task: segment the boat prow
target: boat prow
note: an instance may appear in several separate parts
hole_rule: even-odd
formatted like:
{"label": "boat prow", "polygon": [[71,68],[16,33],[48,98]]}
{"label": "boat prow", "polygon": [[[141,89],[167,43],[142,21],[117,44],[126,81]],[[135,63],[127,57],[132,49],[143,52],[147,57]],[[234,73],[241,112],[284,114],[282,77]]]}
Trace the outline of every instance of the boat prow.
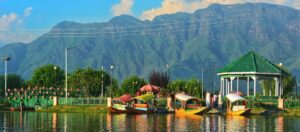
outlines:
{"label": "boat prow", "polygon": [[233,111],[229,110],[227,111],[227,115],[249,115],[251,110],[250,108],[247,108],[243,110]]}
{"label": "boat prow", "polygon": [[181,108],[179,109],[175,109],[175,113],[178,114],[184,114],[189,115],[202,114],[208,111],[210,109],[207,107],[199,107],[198,109],[186,110]]}
{"label": "boat prow", "polygon": [[110,113],[117,114],[127,113],[126,112],[126,110],[122,110],[115,108],[111,106],[109,107],[108,108]]}

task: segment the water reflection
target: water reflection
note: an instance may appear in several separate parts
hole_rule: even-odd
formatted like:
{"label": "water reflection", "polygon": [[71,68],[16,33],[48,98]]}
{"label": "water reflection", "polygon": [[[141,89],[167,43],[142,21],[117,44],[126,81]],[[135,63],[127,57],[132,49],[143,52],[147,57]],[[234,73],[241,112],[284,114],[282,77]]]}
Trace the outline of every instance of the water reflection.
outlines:
{"label": "water reflection", "polygon": [[300,124],[300,118],[296,117],[270,116],[251,116],[247,117],[243,116],[232,116],[210,115],[201,116],[197,115],[186,116],[170,114],[146,114],[136,115],[124,114],[116,115],[96,113],[47,113],[25,112],[0,112],[0,131],[50,131],[54,132],[69,131],[130,131],[164,131],[168,132],[179,131],[211,131],[215,132],[232,131],[296,131],[300,129],[299,122]]}

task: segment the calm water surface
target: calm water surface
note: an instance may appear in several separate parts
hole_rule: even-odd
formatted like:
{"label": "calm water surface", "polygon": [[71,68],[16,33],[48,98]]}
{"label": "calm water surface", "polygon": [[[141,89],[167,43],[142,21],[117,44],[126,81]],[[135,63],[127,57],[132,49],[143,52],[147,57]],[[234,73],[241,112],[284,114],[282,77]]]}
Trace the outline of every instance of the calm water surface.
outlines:
{"label": "calm water surface", "polygon": [[285,117],[279,116],[251,116],[247,117],[239,116],[223,116],[219,115],[191,116],[179,116],[172,114],[162,115],[164,114],[138,115],[125,115],[127,114],[116,115],[96,113],[48,113],[26,112],[0,112],[0,131],[47,131],[51,132],[76,131],[85,131],[87,132],[100,131],[161,131],[165,132],[174,131],[230,131],[228,132],[237,131],[300,131],[300,118],[291,116]]}

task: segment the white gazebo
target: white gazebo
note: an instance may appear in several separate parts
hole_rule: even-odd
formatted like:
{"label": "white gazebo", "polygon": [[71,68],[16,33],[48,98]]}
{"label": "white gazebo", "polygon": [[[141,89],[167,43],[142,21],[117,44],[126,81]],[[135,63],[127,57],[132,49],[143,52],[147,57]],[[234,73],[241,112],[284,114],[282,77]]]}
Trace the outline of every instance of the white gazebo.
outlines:
{"label": "white gazebo", "polygon": [[[220,69],[217,75],[221,77],[220,90],[223,96],[228,94],[234,91],[237,92],[241,91],[240,86],[240,81],[242,80],[246,80],[247,88],[247,96],[250,96],[250,83],[254,82],[253,83],[253,92],[252,90],[254,96],[256,95],[257,91],[257,82],[260,80],[275,80],[275,96],[279,96],[283,95],[283,88],[281,84],[282,76],[286,74],[285,73],[281,68],[275,65],[266,59],[252,51],[248,52],[248,53],[232,62]],[[263,91],[263,96],[267,95],[272,96],[272,94],[271,90],[269,91]],[[236,82],[236,86],[234,86],[234,82]]]}

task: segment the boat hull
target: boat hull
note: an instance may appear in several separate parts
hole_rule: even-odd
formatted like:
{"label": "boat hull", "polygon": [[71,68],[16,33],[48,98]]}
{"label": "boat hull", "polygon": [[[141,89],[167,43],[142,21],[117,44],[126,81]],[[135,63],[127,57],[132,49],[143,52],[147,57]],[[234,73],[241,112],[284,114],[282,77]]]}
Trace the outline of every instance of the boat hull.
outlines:
{"label": "boat hull", "polygon": [[175,112],[176,114],[189,115],[202,114],[208,111],[208,108],[206,107],[200,107],[200,108],[192,110],[186,110],[182,108],[178,109],[175,109]]}
{"label": "boat hull", "polygon": [[248,109],[235,111],[227,110],[227,115],[249,115],[251,110],[250,108],[246,108]]}
{"label": "boat hull", "polygon": [[150,114],[154,113],[154,109],[152,110],[153,109],[141,110],[130,107],[128,107],[126,108],[127,112],[127,113],[136,114]]}
{"label": "boat hull", "polygon": [[116,114],[120,114],[128,112],[126,110],[122,110],[109,106],[111,107],[108,107],[110,113]]}

